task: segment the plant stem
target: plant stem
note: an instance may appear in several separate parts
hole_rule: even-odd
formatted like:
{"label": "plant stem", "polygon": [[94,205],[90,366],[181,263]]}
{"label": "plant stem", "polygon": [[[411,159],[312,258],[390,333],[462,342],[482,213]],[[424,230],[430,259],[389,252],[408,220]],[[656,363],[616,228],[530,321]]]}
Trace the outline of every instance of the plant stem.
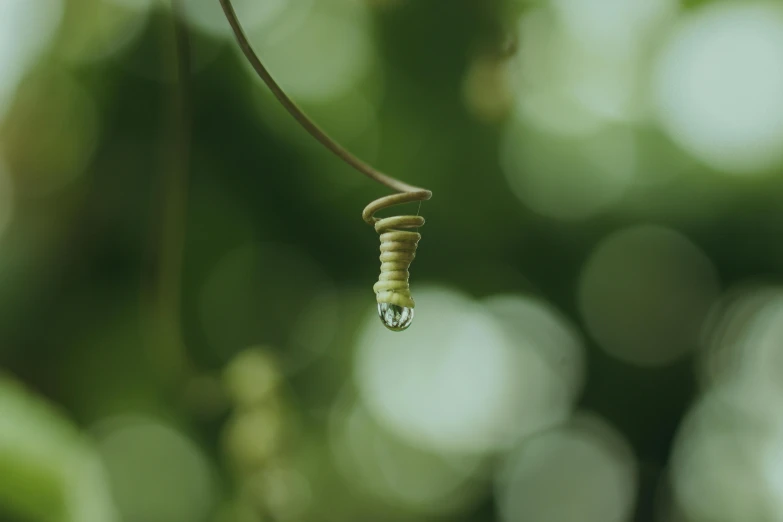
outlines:
{"label": "plant stem", "polygon": [[330,137],[311,120],[282,89],[272,77],[251,46],[240,24],[230,0],[219,0],[228,21],[245,56],[258,75],[285,109],[298,121],[301,126],[330,151],[356,170],[377,182],[396,191],[408,193],[415,192],[428,192],[427,200],[431,196],[431,192],[408,184],[382,173],[358,158]]}

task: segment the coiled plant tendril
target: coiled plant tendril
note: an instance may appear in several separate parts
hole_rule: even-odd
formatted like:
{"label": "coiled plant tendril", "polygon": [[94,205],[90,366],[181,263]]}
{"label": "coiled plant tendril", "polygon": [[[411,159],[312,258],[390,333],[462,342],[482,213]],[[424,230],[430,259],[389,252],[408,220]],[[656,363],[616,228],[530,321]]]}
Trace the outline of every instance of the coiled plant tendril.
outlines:
{"label": "coiled plant tendril", "polygon": [[381,271],[378,282],[374,285],[380,318],[386,327],[395,331],[405,330],[412,322],[415,303],[411,296],[409,284],[409,268],[415,256],[416,248],[421,237],[419,233],[409,229],[418,229],[426,221],[420,216],[405,215],[382,218],[374,217],[378,211],[394,206],[412,202],[429,200],[432,195],[431,191],[404,183],[375,169],[352,154],[324,132],[293,102],[272,77],[252,48],[239,22],[230,0],[220,0],[225,15],[246,58],[259,76],[282,105],[314,138],[351,167],[377,182],[398,192],[378,199],[367,205],[362,214],[364,221],[373,226],[380,235],[381,245]]}

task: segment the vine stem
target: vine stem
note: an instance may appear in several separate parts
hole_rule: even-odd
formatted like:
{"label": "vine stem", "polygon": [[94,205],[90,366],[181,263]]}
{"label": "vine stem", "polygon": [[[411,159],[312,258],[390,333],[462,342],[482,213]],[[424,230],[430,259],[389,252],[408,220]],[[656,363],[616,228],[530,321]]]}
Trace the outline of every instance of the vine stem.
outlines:
{"label": "vine stem", "polygon": [[289,112],[306,131],[324,146],[343,161],[356,170],[377,182],[396,191],[406,193],[422,193],[422,199],[429,199],[432,195],[431,191],[410,185],[383,173],[374,168],[354,155],[329,136],[300,109],[296,104],[283,90],[273,78],[251,46],[240,23],[230,0],[220,0],[221,5],[238,43],[246,58],[258,75],[285,109]]}

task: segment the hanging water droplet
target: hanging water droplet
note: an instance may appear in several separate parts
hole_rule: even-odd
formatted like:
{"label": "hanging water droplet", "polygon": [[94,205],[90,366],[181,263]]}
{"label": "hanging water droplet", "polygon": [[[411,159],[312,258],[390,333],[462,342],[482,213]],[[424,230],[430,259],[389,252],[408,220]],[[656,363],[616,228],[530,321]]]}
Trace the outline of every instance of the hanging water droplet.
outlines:
{"label": "hanging water droplet", "polygon": [[402,331],[408,328],[412,322],[414,315],[414,310],[411,308],[385,303],[378,303],[378,311],[380,319],[387,328],[393,331]]}

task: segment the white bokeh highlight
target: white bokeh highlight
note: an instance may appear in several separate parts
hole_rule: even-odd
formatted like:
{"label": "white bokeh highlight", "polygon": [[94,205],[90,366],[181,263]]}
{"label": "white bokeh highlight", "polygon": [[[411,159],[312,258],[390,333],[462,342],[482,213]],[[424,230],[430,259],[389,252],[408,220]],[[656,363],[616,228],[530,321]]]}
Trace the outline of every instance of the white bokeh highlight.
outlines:
{"label": "white bokeh highlight", "polygon": [[440,452],[479,453],[506,448],[520,437],[563,420],[569,414],[571,405],[580,388],[582,375],[581,342],[571,326],[555,312],[537,301],[516,297],[498,297],[481,304],[456,291],[434,287],[417,289],[417,306],[432,313],[418,315],[403,339],[381,327],[375,317],[369,317],[358,339],[355,360],[355,377],[361,397],[368,410],[384,428],[414,446]]}
{"label": "white bokeh highlight", "polygon": [[777,406],[783,398],[783,288],[772,286],[748,286],[729,293],[715,306],[705,331],[703,349],[698,360],[701,380],[705,389],[721,388],[730,391],[734,402],[740,405],[747,411],[752,411],[764,416],[783,419],[777,412]]}
{"label": "white bokeh highlight", "polygon": [[634,124],[649,120],[649,103],[647,94],[648,56],[655,46],[658,36],[677,15],[679,8],[677,0],[599,0],[588,2],[577,0],[554,0],[548,3],[527,6],[517,26],[518,51],[509,63],[511,89],[514,93],[518,119],[545,132],[570,136],[589,136],[608,124]]}
{"label": "white bokeh highlight", "polygon": [[368,408],[387,428],[422,447],[479,452],[495,444],[505,429],[511,399],[515,394],[518,378],[513,352],[507,344],[500,325],[465,296],[449,290],[421,288],[417,292],[417,305],[423,310],[434,310],[433,314],[418,318],[407,332],[405,341],[401,342],[399,335],[382,328],[375,317],[359,338],[356,360],[357,383]]}
{"label": "white bokeh highlight", "polygon": [[637,479],[636,463],[630,447],[621,435],[597,417],[585,415],[578,417],[569,425],[542,433],[528,440],[506,458],[497,481],[497,501],[501,522],[624,522],[631,519],[636,495]]}
{"label": "white bokeh highlight", "polygon": [[783,287],[755,283],[739,286],[726,293],[715,306],[704,329],[703,348],[697,360],[703,394],[684,419],[675,440],[671,461],[671,478],[674,508],[688,520],[709,520],[717,522],[743,522],[749,520],[779,520],[783,515],[783,418],[780,407],[783,396],[783,326]]}
{"label": "white bokeh highlight", "polygon": [[[567,80],[570,72],[563,62],[573,48],[550,9],[534,8],[525,13],[520,19],[517,29],[518,50],[509,63],[509,81],[515,104],[515,120],[552,134],[568,136],[580,136],[589,135],[602,127],[604,120],[591,111],[572,95],[572,83]],[[572,81],[575,75],[569,75]]]}
{"label": "white bokeh highlight", "polygon": [[767,170],[779,164],[783,156],[783,63],[783,8],[779,3],[754,3],[721,3],[711,4],[684,18],[676,27],[661,51],[653,76],[653,89],[659,121],[677,143],[693,155],[715,169],[738,174],[750,174]]}
{"label": "white bokeh highlight", "polygon": [[631,130],[621,127],[606,127],[588,136],[571,137],[535,131],[520,125],[511,125],[506,129],[501,146],[501,165],[511,191],[527,206],[540,215],[566,221],[585,219],[606,210],[620,201],[633,184],[638,167],[637,147],[636,138]]}
{"label": "white bokeh highlight", "polygon": [[599,50],[605,54],[635,53],[641,40],[651,32],[676,15],[679,9],[679,2],[675,0],[594,0],[587,2],[580,0],[552,0],[552,4],[568,34],[580,44]]}
{"label": "white bokeh highlight", "polygon": [[472,479],[483,472],[481,459],[418,449],[385,430],[375,421],[363,405],[350,397],[335,404],[330,424],[330,446],[339,471],[349,482],[353,488],[378,500],[398,506],[415,513],[441,516],[459,512],[481,499],[481,489]]}
{"label": "white bokeh highlight", "polygon": [[559,312],[545,303],[535,299],[511,295],[491,297],[483,301],[483,305],[501,324],[515,353],[521,376],[513,410],[508,412],[509,420],[508,442],[513,443],[524,437],[566,420],[571,413],[572,407],[581,393],[584,380],[584,349],[580,332]]}
{"label": "white bokeh highlight", "polygon": [[[266,30],[263,25],[247,30],[248,38],[255,47],[262,51],[264,64],[274,75],[289,96],[302,103],[323,104],[339,99],[367,77],[372,70],[375,58],[370,14],[363,2],[315,2],[310,9],[293,1],[290,8],[283,12],[274,25],[274,31]],[[261,83],[251,65],[242,56],[242,63],[250,77]],[[241,54],[241,50],[235,47],[236,53]]]}
{"label": "white bokeh highlight", "polygon": [[721,387],[709,392],[698,402],[685,419],[676,438],[671,459],[671,477],[674,503],[687,520],[708,520],[716,522],[742,522],[750,520],[779,520],[783,514],[783,460],[780,455],[783,442],[779,414],[772,417],[747,410],[740,404],[736,390]]}

